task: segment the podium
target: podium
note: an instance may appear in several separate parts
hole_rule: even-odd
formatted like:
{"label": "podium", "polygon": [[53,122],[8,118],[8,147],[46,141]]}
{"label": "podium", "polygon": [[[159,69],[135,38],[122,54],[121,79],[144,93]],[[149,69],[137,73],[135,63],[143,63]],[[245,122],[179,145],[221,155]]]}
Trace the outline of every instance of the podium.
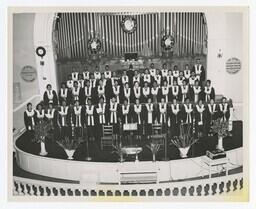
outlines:
{"label": "podium", "polygon": [[133,133],[138,130],[138,126],[137,123],[125,123],[127,124],[123,124],[123,131],[127,133],[128,133],[127,137],[130,142],[130,145],[132,145],[132,142],[135,134]]}

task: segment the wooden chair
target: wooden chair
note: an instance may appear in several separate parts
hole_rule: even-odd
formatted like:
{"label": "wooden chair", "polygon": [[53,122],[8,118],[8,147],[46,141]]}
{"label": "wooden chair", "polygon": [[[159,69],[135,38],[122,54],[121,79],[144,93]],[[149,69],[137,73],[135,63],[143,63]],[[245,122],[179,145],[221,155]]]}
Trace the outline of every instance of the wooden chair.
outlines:
{"label": "wooden chair", "polygon": [[113,126],[111,125],[103,125],[103,134],[101,138],[101,149],[103,149],[105,147],[109,147],[111,146],[112,148],[113,144]]}
{"label": "wooden chair", "polygon": [[166,135],[167,134],[163,134],[162,125],[163,124],[152,124],[152,136],[151,134],[150,138],[152,142],[161,145],[159,146],[164,146],[164,142]]}

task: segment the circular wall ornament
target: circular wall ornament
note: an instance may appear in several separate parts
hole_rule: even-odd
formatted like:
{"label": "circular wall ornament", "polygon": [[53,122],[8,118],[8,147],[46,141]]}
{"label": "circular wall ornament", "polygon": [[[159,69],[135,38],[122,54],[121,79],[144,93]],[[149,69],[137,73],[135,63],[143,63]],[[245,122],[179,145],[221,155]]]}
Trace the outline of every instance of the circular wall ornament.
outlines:
{"label": "circular wall ornament", "polygon": [[33,82],[37,77],[37,72],[35,68],[29,65],[27,65],[23,67],[21,71],[20,75],[23,80],[27,82]]}
{"label": "circular wall ornament", "polygon": [[128,33],[132,33],[136,30],[137,26],[137,20],[131,16],[128,16],[124,18],[123,19],[121,22],[121,26],[124,31],[124,32]]}
{"label": "circular wall ornament", "polygon": [[164,50],[172,50],[174,46],[175,42],[175,40],[173,36],[171,35],[164,35],[161,40],[161,45]]}
{"label": "circular wall ornament", "polygon": [[36,48],[36,54],[42,58],[44,57],[46,53],[46,49],[44,47],[40,46]]}
{"label": "circular wall ornament", "polygon": [[234,58],[229,58],[226,62],[226,71],[230,74],[235,74],[241,70],[241,62],[238,58],[232,57]]}
{"label": "circular wall ornament", "polygon": [[99,51],[100,51],[101,47],[101,42],[100,40],[96,38],[93,38],[89,40],[88,43],[88,48],[90,51],[90,52],[95,54],[96,53]]}

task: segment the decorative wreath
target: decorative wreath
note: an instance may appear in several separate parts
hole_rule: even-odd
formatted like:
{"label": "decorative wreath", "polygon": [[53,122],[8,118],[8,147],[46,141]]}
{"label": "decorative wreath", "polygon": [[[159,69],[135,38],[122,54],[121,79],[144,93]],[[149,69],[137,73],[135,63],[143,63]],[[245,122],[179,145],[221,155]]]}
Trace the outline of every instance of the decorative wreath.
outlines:
{"label": "decorative wreath", "polygon": [[99,52],[99,51],[101,48],[101,42],[100,40],[96,38],[93,38],[89,40],[88,43],[88,49],[89,49],[91,53],[95,53]]}
{"label": "decorative wreath", "polygon": [[42,58],[44,57],[46,53],[46,49],[44,47],[40,46],[36,48],[36,54]]}
{"label": "decorative wreath", "polygon": [[173,36],[171,35],[164,35],[161,40],[161,45],[164,50],[173,50],[174,44],[175,44],[175,40]]}
{"label": "decorative wreath", "polygon": [[137,26],[137,20],[131,16],[128,16],[124,18],[123,19],[121,22],[121,26],[124,31],[124,32],[128,33],[132,33],[136,30]]}

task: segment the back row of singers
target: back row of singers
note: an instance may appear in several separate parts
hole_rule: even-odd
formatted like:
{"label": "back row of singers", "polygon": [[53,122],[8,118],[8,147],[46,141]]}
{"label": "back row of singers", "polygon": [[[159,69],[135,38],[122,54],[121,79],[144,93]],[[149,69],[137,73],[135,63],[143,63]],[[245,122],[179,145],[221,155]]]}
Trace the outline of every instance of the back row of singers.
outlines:
{"label": "back row of singers", "polygon": [[194,125],[196,134],[197,133],[201,132],[207,135],[209,132],[212,121],[220,117],[225,121],[229,120],[230,114],[230,107],[225,97],[223,98],[221,103],[216,104],[212,98],[209,104],[204,104],[201,99],[196,106],[190,102],[189,98],[186,98],[185,104],[178,104],[176,99],[173,99],[173,104],[167,104],[164,98],[161,99],[160,103],[153,104],[151,98],[148,98],[147,103],[142,105],[137,98],[134,105],[129,104],[127,99],[124,100],[124,104],[118,104],[115,97],[112,98],[109,104],[104,103],[104,99],[102,96],[97,105],[93,105],[90,98],[87,105],[80,105],[79,101],[76,101],[74,106],[67,106],[66,101],[62,100],[62,105],[56,108],[54,108],[51,102],[46,110],[40,103],[34,111],[31,103],[28,104],[27,109],[24,114],[24,119],[27,130],[33,130],[34,125],[48,119],[56,133],[61,132],[61,136],[70,135],[70,128],[73,127],[78,130],[81,130],[75,133],[82,133],[82,129],[86,128],[89,137],[95,137],[102,129],[102,125],[107,124],[113,125],[115,134],[119,134],[120,121],[122,124],[131,123],[139,123],[138,133],[139,135],[144,134],[148,135],[152,134],[152,124],[161,124],[169,130],[172,135],[178,135],[180,123],[188,123]]}
{"label": "back row of singers", "polygon": [[111,98],[114,96],[116,97],[118,103],[124,103],[124,100],[127,99],[129,104],[134,103],[137,98],[140,103],[146,103],[149,97],[155,103],[160,102],[161,98],[165,98],[165,102],[170,102],[175,99],[183,103],[185,102],[185,98],[189,98],[193,102],[197,103],[200,99],[206,102],[210,102],[210,98],[211,99],[215,100],[215,91],[212,85],[210,80],[207,81],[204,87],[200,86],[198,81],[196,80],[193,86],[188,84],[186,80],[183,80],[182,85],[178,86],[176,81],[174,81],[172,86],[169,86],[167,81],[164,81],[163,86],[159,87],[155,80],[152,87],[149,86],[147,82],[145,82],[142,88],[137,81],[134,82],[134,86],[131,88],[127,82],[123,85],[119,85],[118,81],[115,81],[113,86],[106,84],[105,86],[101,79],[98,86],[93,88],[90,84],[90,81],[87,81],[83,89],[81,86],[80,88],[77,81],[74,82],[74,86],[72,89],[66,87],[65,83],[62,83],[58,96],[54,90],[52,90],[52,87],[49,83],[46,90],[44,94],[44,104],[47,105],[52,102],[54,106],[61,104],[64,99],[67,103],[67,105],[72,105],[77,99],[81,105],[88,104],[88,99],[91,99],[93,104],[97,104],[100,97],[103,97],[105,102],[109,103]]}
{"label": "back row of singers", "polygon": [[198,80],[200,84],[200,86],[205,79],[205,73],[204,69],[202,65],[195,65],[192,70],[189,69],[189,65],[185,65],[185,70],[178,70],[178,67],[175,65],[173,69],[167,69],[166,64],[164,64],[162,70],[154,68],[153,62],[150,69],[147,68],[142,72],[140,74],[138,70],[133,70],[133,66],[130,66],[128,71],[124,70],[121,76],[117,76],[115,71],[111,71],[108,65],[105,66],[105,71],[103,72],[96,71],[92,73],[86,71],[81,74],[77,72],[72,72],[68,77],[66,84],[68,88],[74,88],[74,81],[77,81],[79,86],[83,88],[85,85],[85,81],[89,80],[92,86],[94,87],[98,85],[98,81],[101,80],[103,81],[103,84],[105,84],[107,80],[111,80],[112,86],[114,85],[115,80],[118,80],[118,83],[124,85],[128,83],[131,88],[133,86],[134,82],[138,82],[140,86],[143,86],[146,81],[151,87],[153,84],[153,82],[156,82],[158,86],[162,86],[165,80],[166,80],[169,86],[173,85],[175,79],[178,85],[182,85],[183,80],[186,80],[190,85],[194,85],[195,81]]}

